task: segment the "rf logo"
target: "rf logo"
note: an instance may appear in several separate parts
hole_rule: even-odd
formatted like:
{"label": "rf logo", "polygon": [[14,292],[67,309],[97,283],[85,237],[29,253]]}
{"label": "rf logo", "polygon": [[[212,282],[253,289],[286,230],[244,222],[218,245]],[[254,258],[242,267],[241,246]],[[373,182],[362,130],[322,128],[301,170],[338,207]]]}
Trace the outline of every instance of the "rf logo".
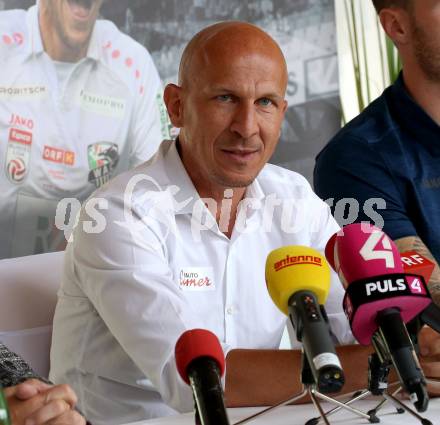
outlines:
{"label": "rf logo", "polygon": [[365,261],[374,260],[384,260],[385,262],[386,268],[391,268],[391,269],[395,267],[394,255],[392,249],[391,242],[386,234],[378,230],[374,230],[369,236],[359,252],[361,256]]}

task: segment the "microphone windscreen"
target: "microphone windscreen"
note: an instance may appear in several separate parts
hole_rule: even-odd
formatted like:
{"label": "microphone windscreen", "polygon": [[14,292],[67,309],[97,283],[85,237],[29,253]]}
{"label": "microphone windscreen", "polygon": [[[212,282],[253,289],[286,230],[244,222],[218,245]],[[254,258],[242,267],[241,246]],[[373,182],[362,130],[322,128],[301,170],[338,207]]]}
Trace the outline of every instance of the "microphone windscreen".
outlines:
{"label": "microphone windscreen", "polygon": [[355,281],[385,274],[403,273],[403,267],[400,258],[400,253],[395,243],[382,231],[374,226],[364,223],[355,223],[343,227],[343,229],[332,237],[327,244],[325,251],[327,259],[338,274],[344,278],[340,280],[345,284],[344,280],[349,283]]}
{"label": "microphone windscreen", "polygon": [[189,365],[195,360],[204,357],[212,358],[217,364],[219,368],[221,377],[223,376],[225,368],[225,359],[222,347],[216,335],[213,333],[205,329],[193,329],[184,332],[179,338],[175,347],[175,357],[177,369],[181,377],[188,385],[190,384],[187,370]]}
{"label": "microphone windscreen", "polygon": [[326,248],[326,256],[338,274],[347,292],[344,298],[344,309],[349,319],[354,336],[361,344],[368,345],[374,332],[378,329],[376,318],[378,312],[388,308],[398,308],[405,324],[418,314],[431,302],[426,289],[422,282],[415,276],[403,276],[404,271],[402,261],[396,244],[382,231],[374,226],[364,223],[357,223],[346,226],[339,232],[331,238]]}
{"label": "microphone windscreen", "polygon": [[330,288],[330,269],[324,257],[316,250],[309,247],[299,246],[284,246],[273,251],[267,256],[265,273],[267,289],[270,295],[275,304],[284,314],[288,315],[288,302],[290,297],[298,291],[305,290],[313,292],[316,296],[319,304],[325,304]]}

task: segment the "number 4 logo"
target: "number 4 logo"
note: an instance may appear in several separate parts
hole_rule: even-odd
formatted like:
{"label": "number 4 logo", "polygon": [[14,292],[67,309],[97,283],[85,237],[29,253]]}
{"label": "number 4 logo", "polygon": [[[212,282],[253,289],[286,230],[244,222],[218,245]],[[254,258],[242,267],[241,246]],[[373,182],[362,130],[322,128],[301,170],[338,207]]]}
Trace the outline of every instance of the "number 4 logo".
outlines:
{"label": "number 4 logo", "polygon": [[416,278],[414,278],[414,279],[410,285],[413,293],[415,292],[422,293],[422,288],[420,280]]}
{"label": "number 4 logo", "polygon": [[[384,260],[386,268],[395,268],[394,254],[392,250],[391,242],[385,233],[376,230],[371,233],[359,252],[362,257],[365,261],[376,260]],[[380,244],[381,246],[384,249],[380,249]]]}

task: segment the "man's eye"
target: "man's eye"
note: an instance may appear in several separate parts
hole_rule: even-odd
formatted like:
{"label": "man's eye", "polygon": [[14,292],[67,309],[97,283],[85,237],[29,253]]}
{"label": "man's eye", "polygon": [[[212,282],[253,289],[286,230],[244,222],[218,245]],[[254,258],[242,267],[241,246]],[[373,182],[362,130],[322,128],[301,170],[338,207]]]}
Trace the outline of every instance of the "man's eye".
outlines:
{"label": "man's eye", "polygon": [[258,103],[263,106],[269,106],[273,104],[272,100],[271,100],[267,98],[262,98],[258,100]]}
{"label": "man's eye", "polygon": [[221,95],[217,96],[217,99],[223,102],[231,101],[232,100],[232,96],[230,95]]}

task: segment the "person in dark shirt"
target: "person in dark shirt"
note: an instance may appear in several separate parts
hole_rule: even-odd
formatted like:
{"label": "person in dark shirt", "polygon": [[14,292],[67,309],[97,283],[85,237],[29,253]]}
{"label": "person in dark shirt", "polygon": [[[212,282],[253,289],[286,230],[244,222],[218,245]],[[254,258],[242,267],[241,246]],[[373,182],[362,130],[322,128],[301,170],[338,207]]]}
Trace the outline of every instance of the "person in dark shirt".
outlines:
{"label": "person in dark shirt", "polygon": [[77,401],[76,395],[68,385],[53,385],[45,379],[37,375],[27,363],[19,356],[0,343],[0,388],[3,387],[13,425],[21,425],[32,423],[43,425],[85,425],[86,421],[78,412],[73,409]]}
{"label": "person in dark shirt", "polygon": [[[398,49],[403,63],[403,70],[396,82],[358,116],[344,127],[318,155],[314,173],[315,192],[323,199],[333,198],[333,207],[341,200],[349,198],[358,200],[359,210],[357,221],[368,221],[380,226],[396,243],[401,252],[413,250],[435,262],[435,268],[428,285],[435,303],[440,304],[440,208],[440,3],[435,0],[419,2],[412,0],[373,0],[383,27]],[[372,204],[376,209],[374,215],[368,214]]]}

